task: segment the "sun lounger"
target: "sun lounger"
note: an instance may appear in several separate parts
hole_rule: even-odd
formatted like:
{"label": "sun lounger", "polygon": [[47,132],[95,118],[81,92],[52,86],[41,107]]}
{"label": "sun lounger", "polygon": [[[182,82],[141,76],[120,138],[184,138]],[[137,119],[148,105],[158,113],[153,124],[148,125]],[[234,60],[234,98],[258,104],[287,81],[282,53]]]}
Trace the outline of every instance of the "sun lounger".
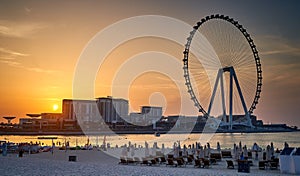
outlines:
{"label": "sun lounger", "polygon": [[268,164],[270,164],[270,169],[277,169],[278,167],[278,163],[273,161],[272,161]]}
{"label": "sun lounger", "polygon": [[135,163],[133,158],[129,157],[127,157],[127,164],[134,164]]}
{"label": "sun lounger", "polygon": [[217,160],[215,158],[211,158],[209,159],[210,163],[211,164],[217,164]]}
{"label": "sun lounger", "polygon": [[210,166],[210,161],[207,159],[202,158],[202,160],[203,166],[201,167],[205,168],[209,168]]}
{"label": "sun lounger", "polygon": [[194,158],[190,156],[188,156],[187,159],[187,164],[192,164],[194,160]]}
{"label": "sun lounger", "polygon": [[148,159],[143,157],[142,156],[142,161],[141,165],[149,165],[150,164]]}
{"label": "sun lounger", "polygon": [[120,157],[120,161],[119,164],[127,164],[127,162],[125,158],[126,157]]}
{"label": "sun lounger", "polygon": [[151,158],[150,160],[151,164],[149,165],[158,165],[159,164],[159,160],[158,162],[157,158]]}
{"label": "sun lounger", "polygon": [[264,170],[265,168],[265,163],[267,162],[263,161],[259,161],[259,169]]}
{"label": "sun lounger", "polygon": [[142,160],[138,157],[134,157],[134,162],[137,164],[142,164]]}
{"label": "sun lounger", "polygon": [[167,161],[166,167],[167,166],[173,166],[177,167],[177,164],[175,164],[172,158],[168,158]]}
{"label": "sun lounger", "polygon": [[217,160],[218,161],[220,161],[222,158],[220,153],[211,153],[210,156],[210,158],[213,158]]}
{"label": "sun lounger", "polygon": [[194,162],[195,162],[194,167],[196,167],[200,168],[201,166],[201,160],[199,159],[195,159]]}
{"label": "sun lounger", "polygon": [[231,151],[221,151],[221,154],[223,158],[232,158]]}
{"label": "sun lounger", "polygon": [[227,168],[230,169],[234,169],[234,164],[232,160],[226,160],[227,164]]}
{"label": "sun lounger", "polygon": [[177,158],[176,161],[177,161],[177,165],[180,166],[186,166],[185,162],[184,162],[183,158]]}
{"label": "sun lounger", "polygon": [[158,159],[160,159],[160,164],[166,164],[167,162],[164,156],[162,156]]}

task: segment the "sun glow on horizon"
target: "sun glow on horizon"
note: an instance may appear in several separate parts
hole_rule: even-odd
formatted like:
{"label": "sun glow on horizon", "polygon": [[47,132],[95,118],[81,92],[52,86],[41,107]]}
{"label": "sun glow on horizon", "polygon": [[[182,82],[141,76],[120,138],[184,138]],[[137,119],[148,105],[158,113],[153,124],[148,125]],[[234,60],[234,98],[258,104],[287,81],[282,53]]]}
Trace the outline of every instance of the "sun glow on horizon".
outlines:
{"label": "sun glow on horizon", "polygon": [[57,104],[54,104],[53,107],[53,111],[57,111],[59,107]]}

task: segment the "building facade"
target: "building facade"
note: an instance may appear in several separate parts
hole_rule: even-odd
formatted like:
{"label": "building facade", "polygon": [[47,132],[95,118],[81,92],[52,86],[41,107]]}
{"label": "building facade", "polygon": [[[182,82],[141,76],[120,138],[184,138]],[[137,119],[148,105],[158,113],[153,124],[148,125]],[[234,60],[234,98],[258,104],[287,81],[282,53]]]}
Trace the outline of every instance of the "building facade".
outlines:
{"label": "building facade", "polygon": [[73,120],[79,120],[82,122],[95,122],[99,121],[100,116],[98,111],[96,101],[94,100],[80,100],[64,99],[62,105],[63,106],[62,111],[63,117],[64,119]]}
{"label": "building facade", "polygon": [[123,120],[128,118],[128,108],[129,108],[128,104],[128,100],[123,99],[119,98],[114,98],[110,96],[106,97],[101,97],[96,99],[98,109],[101,116],[107,124],[108,123],[120,123],[125,121]]}

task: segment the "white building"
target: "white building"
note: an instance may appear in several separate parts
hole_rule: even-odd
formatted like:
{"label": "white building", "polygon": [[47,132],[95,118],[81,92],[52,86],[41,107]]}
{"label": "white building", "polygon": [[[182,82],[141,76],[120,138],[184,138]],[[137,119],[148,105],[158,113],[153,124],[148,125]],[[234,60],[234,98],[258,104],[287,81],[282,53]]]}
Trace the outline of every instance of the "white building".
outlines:
{"label": "white building", "polygon": [[114,98],[110,96],[106,97],[97,98],[97,106],[99,110],[100,114],[106,123],[114,123],[123,122],[125,121],[123,120],[128,118],[128,100],[123,99],[119,98]]}
{"label": "white building", "polygon": [[160,120],[162,117],[162,107],[148,106],[142,106],[141,108],[141,112],[139,113],[134,112],[130,113],[130,123],[131,123],[135,125],[144,126],[153,125],[153,128],[156,128],[156,122]]}
{"label": "white building", "polygon": [[74,120],[79,120],[83,122],[95,122],[99,121],[100,116],[98,111],[96,101],[94,100],[80,100],[64,99],[63,102],[63,115],[65,119]]}

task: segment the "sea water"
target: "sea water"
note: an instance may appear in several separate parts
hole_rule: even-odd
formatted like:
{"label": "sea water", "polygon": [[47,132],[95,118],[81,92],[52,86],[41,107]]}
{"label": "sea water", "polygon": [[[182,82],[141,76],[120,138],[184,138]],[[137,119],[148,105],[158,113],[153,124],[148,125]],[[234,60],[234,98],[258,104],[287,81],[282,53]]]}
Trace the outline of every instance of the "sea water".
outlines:
{"label": "sea water", "polygon": [[[222,149],[227,148],[232,148],[234,144],[238,144],[241,140],[243,146],[247,145],[248,148],[252,147],[255,142],[261,147],[264,148],[272,142],[273,142],[275,150],[277,148],[282,149],[286,141],[290,147],[300,147],[300,132],[279,132],[277,133],[223,133],[201,134],[161,134],[160,137],[157,137],[153,134],[124,134],[120,135],[116,134],[112,135],[81,135],[75,136],[53,135],[48,135],[47,137],[58,137],[53,141],[56,146],[63,145],[68,141],[70,146],[83,146],[87,144],[90,144],[94,146],[100,146],[105,142],[106,146],[109,143],[111,147],[121,146],[125,144],[136,144],[136,146],[144,146],[146,140],[151,147],[155,141],[160,147],[163,143],[165,147],[172,147],[174,143],[180,141],[180,145],[191,145],[196,142],[200,142],[202,146],[209,142],[212,148],[216,148],[217,142],[219,142]],[[38,139],[38,137],[44,137],[46,136],[34,136],[12,135],[0,135],[0,140],[4,140],[16,143],[27,142],[38,143],[42,145],[52,145],[52,139]]]}

